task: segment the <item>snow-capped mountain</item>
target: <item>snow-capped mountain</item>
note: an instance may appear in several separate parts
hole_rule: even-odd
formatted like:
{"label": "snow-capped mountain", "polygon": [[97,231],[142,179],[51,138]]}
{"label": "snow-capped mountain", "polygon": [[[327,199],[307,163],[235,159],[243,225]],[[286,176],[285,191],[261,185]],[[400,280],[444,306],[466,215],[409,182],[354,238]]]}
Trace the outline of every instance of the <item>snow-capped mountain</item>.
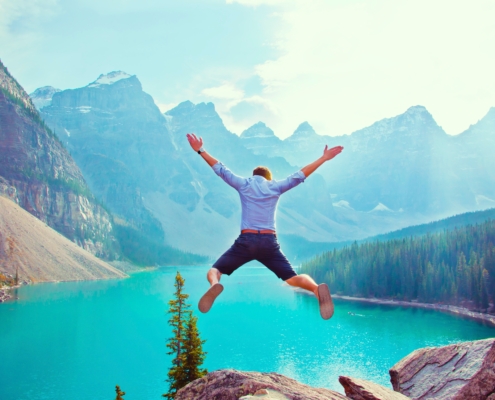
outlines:
{"label": "snow-capped mountain", "polygon": [[282,197],[277,220],[280,237],[291,234],[291,244],[297,243],[297,237],[313,241],[337,241],[359,239],[462,212],[485,208],[495,203],[494,151],[495,113],[492,109],[485,118],[457,137],[447,135],[423,106],[413,106],[400,115],[382,120],[349,135],[334,137],[318,135],[308,122],[302,123],[288,139],[281,140],[261,121],[238,136],[227,130],[212,103],[194,104],[187,100],[165,114],[160,113],[151,96],[143,92],[138,77],[119,71],[100,76],[86,87],[52,93],[51,103],[41,108],[42,116],[70,150],[93,191],[117,214],[148,231],[164,236],[167,243],[184,250],[216,256],[229,245],[238,233],[240,216],[238,195],[212,172],[201,158],[191,150],[184,135],[193,131],[205,139],[205,149],[239,175],[248,176],[257,165],[265,165],[272,169],[275,179],[281,179],[320,156],[324,146],[344,145],[344,152],[329,163],[323,166],[302,185]]}
{"label": "snow-capped mountain", "polygon": [[29,95],[31,98],[36,108],[40,110],[44,107],[50,105],[54,93],[60,92],[60,89],[57,89],[51,86],[46,86],[37,89]]}
{"label": "snow-capped mountain", "polygon": [[[334,197],[333,204],[341,209],[349,207],[363,212],[372,211],[380,204],[385,204],[389,210],[429,219],[439,218],[461,212],[485,208],[495,199],[495,159],[492,155],[495,150],[495,109],[491,109],[487,116],[458,136],[448,136],[423,106],[413,106],[398,116],[384,119],[349,135],[334,137],[317,135],[308,124],[303,124],[289,137],[276,146],[270,146],[263,136],[259,136],[255,144],[262,154],[274,154],[285,157],[292,164],[302,166],[316,158],[327,143],[331,147],[338,145],[344,146],[344,152],[331,162],[331,166],[318,170],[325,178]],[[248,147],[254,146],[253,142],[245,142]]]}
{"label": "snow-capped mountain", "polygon": [[259,122],[242,132],[241,137],[243,145],[252,150],[256,154],[270,154],[270,150],[277,147],[281,145],[282,141],[277,137],[271,129],[267,127],[265,123]]}
{"label": "snow-capped mountain", "polygon": [[90,87],[98,87],[102,85],[111,85],[123,79],[127,79],[131,77],[132,76],[122,71],[114,71],[107,74],[101,74],[96,81],[95,81],[87,86]]}

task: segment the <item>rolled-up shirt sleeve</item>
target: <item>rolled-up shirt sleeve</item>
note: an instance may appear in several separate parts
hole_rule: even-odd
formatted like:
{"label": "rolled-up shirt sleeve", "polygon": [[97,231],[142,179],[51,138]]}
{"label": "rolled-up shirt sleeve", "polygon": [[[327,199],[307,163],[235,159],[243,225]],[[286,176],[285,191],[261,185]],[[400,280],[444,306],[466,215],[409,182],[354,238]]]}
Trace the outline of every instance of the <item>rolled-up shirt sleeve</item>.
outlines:
{"label": "rolled-up shirt sleeve", "polygon": [[276,181],[278,188],[281,194],[293,188],[303,182],[306,178],[305,174],[300,170],[282,180],[278,181]]}
{"label": "rolled-up shirt sleeve", "polygon": [[228,184],[237,190],[241,188],[246,182],[246,178],[241,177],[231,172],[223,163],[219,162],[214,164],[212,168],[216,174],[220,177]]}

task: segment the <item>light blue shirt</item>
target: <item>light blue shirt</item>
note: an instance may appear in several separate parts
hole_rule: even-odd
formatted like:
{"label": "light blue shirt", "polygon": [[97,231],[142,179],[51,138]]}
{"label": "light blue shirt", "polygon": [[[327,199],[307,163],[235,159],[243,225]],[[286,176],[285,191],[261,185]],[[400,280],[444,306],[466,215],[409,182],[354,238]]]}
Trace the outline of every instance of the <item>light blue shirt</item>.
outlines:
{"label": "light blue shirt", "polygon": [[278,202],[280,195],[303,182],[306,178],[303,172],[299,171],[280,181],[268,180],[261,176],[256,175],[246,178],[238,176],[233,173],[223,164],[219,162],[212,167],[215,173],[223,179],[228,184],[238,191],[240,198],[242,207],[241,230],[246,229],[264,230],[267,229],[276,231],[275,216]]}

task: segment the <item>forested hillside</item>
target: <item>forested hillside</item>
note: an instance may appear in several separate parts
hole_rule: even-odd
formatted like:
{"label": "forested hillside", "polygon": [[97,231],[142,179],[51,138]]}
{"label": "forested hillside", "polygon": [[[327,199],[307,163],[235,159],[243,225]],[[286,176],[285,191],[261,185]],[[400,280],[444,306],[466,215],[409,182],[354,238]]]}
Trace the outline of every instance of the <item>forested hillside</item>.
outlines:
{"label": "forested hillside", "polygon": [[302,265],[301,272],[311,274],[317,281],[328,283],[333,293],[362,297],[395,298],[401,300],[416,300],[430,303],[435,302],[458,305],[485,311],[489,308],[489,300],[495,300],[495,220],[490,220],[480,224],[470,225],[423,236],[370,242],[359,244],[355,243],[342,249],[327,252]]}

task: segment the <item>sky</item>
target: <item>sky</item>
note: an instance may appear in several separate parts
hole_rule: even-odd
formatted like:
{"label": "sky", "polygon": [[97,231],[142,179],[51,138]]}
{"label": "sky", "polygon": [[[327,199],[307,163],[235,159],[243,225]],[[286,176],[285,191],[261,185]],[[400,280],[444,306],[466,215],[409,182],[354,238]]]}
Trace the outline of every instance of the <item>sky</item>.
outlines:
{"label": "sky", "polygon": [[228,129],[238,134],[256,122],[263,121],[281,138],[289,137],[301,122],[308,121],[319,134],[333,136],[352,133],[379,120],[400,114],[413,105],[424,105],[448,134],[458,134],[482,118],[495,103],[495,0],[483,0],[202,0],[0,0],[0,58],[12,74],[29,93],[42,86],[52,86],[61,89],[82,87],[96,80],[100,74],[120,70],[136,75],[163,112],[184,101],[213,102]]}

